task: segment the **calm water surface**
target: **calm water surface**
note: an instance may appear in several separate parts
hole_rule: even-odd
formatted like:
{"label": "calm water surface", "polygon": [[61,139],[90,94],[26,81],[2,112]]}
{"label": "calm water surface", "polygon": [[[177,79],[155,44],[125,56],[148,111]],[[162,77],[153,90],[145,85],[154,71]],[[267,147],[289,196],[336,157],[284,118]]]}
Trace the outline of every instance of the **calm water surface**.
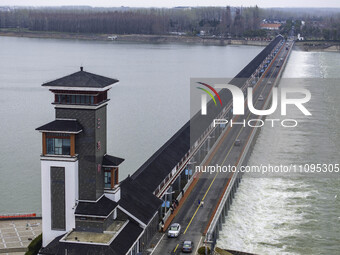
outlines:
{"label": "calm water surface", "polygon": [[84,70],[119,79],[120,83],[109,92],[110,100],[108,108],[108,153],[127,159],[120,167],[120,180],[132,173],[145,161],[189,119],[189,89],[190,77],[224,77],[233,76],[261,51],[262,47],[225,47],[192,45],[144,44],[61,40],[0,37],[0,187],[0,213],[41,212],[40,191],[40,170],[41,134],[35,131],[36,127],[54,120],[54,109],[52,105],[52,93],[41,87],[41,83],[78,71],[81,64]]}

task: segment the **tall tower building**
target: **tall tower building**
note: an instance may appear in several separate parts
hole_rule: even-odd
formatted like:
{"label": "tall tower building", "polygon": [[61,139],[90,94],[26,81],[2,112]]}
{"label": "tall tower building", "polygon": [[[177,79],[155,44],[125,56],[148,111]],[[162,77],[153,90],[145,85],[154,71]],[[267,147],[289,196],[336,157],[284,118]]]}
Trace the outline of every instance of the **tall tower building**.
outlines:
{"label": "tall tower building", "polygon": [[[151,242],[153,234],[157,232],[159,220],[159,211],[162,201],[149,190],[144,183],[137,183],[130,176],[119,183],[118,168],[124,159],[107,155],[107,114],[108,92],[119,80],[113,79],[86,72],[81,68],[78,72],[41,85],[47,88],[54,94],[55,120],[38,128],[42,135],[41,174],[42,178],[42,227],[43,243],[39,255],[77,255],[81,254],[112,255],[134,255],[145,250]],[[155,179],[150,174],[149,179]]]}
{"label": "tall tower building", "polygon": [[[76,209],[81,210],[89,203],[93,205],[105,202],[106,208],[113,208],[115,203],[120,199],[120,189],[118,183],[118,165],[124,160],[107,154],[107,114],[108,92],[119,80],[109,78],[86,72],[81,67],[80,71],[56,80],[45,83],[41,86],[48,88],[54,94],[55,120],[38,128],[42,135],[41,173],[42,179],[42,206],[43,228],[43,247],[55,238],[73,229],[90,230],[96,232],[103,232],[103,227],[86,224],[92,220],[88,217],[81,219],[81,214],[77,213]],[[111,212],[109,209],[106,215],[100,215],[107,218]]]}

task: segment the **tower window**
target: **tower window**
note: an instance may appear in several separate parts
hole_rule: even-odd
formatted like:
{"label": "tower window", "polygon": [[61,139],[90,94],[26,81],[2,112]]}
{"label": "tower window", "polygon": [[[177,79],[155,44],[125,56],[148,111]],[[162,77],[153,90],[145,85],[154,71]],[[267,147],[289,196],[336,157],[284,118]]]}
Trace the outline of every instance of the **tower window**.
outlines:
{"label": "tower window", "polygon": [[46,140],[47,150],[47,154],[58,155],[70,155],[70,138],[60,137],[47,137]]}
{"label": "tower window", "polygon": [[105,187],[106,189],[110,189],[112,188],[111,186],[112,174],[111,170],[109,171],[105,171],[104,174],[104,179]]}
{"label": "tower window", "polygon": [[92,95],[57,95],[56,94],[55,103],[64,104],[76,104],[93,105],[94,103],[94,96]]}
{"label": "tower window", "polygon": [[118,168],[104,167],[104,184],[105,189],[113,189],[116,184],[118,184]]}
{"label": "tower window", "polygon": [[43,147],[42,154],[45,155],[63,155],[72,156],[72,157],[76,156],[75,151],[75,135],[73,134],[57,133],[43,133]]}
{"label": "tower window", "polygon": [[52,91],[55,93],[55,98],[54,102],[55,104],[59,104],[90,105],[97,105],[102,103],[103,102],[107,101],[107,91],[95,91],[91,92],[87,91],[73,91],[61,90]]}

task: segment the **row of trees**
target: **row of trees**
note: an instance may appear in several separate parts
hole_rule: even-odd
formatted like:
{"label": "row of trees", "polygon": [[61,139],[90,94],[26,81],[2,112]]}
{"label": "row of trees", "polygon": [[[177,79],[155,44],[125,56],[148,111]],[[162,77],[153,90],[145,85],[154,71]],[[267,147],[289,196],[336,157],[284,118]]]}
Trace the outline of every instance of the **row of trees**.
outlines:
{"label": "row of trees", "polygon": [[282,27],[281,33],[285,34],[289,32],[294,25],[295,34],[301,34],[305,39],[310,40],[340,40],[340,16],[339,9],[333,9],[325,8],[321,9],[311,8],[306,8],[304,9],[282,9],[284,10],[277,9],[267,13],[268,18],[284,19],[288,22]]}
{"label": "row of trees", "polygon": [[101,33],[124,34],[167,34],[170,32],[184,32],[190,34],[196,34],[203,30],[207,34],[211,35],[234,36],[256,36],[258,33],[251,33],[248,31],[254,31],[259,29],[261,18],[258,6],[246,8],[216,7],[188,8],[156,9],[127,9],[117,10],[77,9],[53,8],[31,9],[17,9],[9,11],[0,11],[0,28],[19,28],[28,29],[34,31],[50,31],[80,33]]}
{"label": "row of trees", "polygon": [[171,32],[178,32],[193,35],[197,34],[201,31],[208,35],[239,37],[266,37],[267,32],[260,29],[260,24],[262,19],[277,20],[287,20],[286,25],[282,26],[282,34],[288,33],[295,24],[295,32],[300,33],[307,39],[317,39],[340,40],[340,15],[338,10],[332,9],[260,9],[256,6],[246,8],[224,7],[178,8],[111,8],[112,9],[86,7],[70,8],[8,9],[0,9],[0,28],[17,28],[35,31],[50,31],[80,33],[134,34],[167,34]]}
{"label": "row of trees", "polygon": [[305,39],[309,39],[312,40],[316,39],[335,40],[340,40],[340,16],[338,15],[333,15],[335,16],[328,17],[324,17],[317,19],[311,18],[307,18],[305,19],[305,23],[301,28],[301,34],[304,35]]}
{"label": "row of trees", "polygon": [[48,10],[17,10],[10,12],[0,12],[0,28],[22,28],[34,31],[52,31],[78,33],[113,33],[122,34],[126,33],[143,34],[159,34],[167,30],[165,17],[150,13],[150,14],[138,12],[121,12],[117,11],[113,12],[89,12],[74,10],[76,11]]}

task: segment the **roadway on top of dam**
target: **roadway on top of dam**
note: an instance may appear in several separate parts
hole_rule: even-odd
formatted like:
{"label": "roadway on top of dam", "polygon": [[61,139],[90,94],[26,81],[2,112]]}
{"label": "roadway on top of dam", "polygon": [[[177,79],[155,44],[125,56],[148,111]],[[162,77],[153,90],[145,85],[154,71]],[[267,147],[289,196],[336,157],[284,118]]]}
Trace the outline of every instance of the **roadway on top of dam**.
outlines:
{"label": "roadway on top of dam", "polygon": [[[185,196],[185,201],[180,201],[180,206],[175,213],[172,223],[179,223],[181,227],[180,235],[176,238],[168,238],[166,232],[162,237],[151,254],[180,254],[183,241],[193,241],[194,245],[194,252],[196,251],[203,238],[226,187],[230,178],[230,173],[216,173],[200,173],[197,180],[192,183],[193,187],[189,194]],[[227,126],[225,131],[223,131],[219,140],[217,140],[216,144],[210,151],[206,158],[204,165],[208,166],[236,166],[238,163],[251,135],[255,128],[245,125],[234,125],[233,127]],[[269,65],[259,82],[253,88],[253,93],[254,107],[261,110],[270,98],[269,96],[284,62],[279,59],[286,59],[290,52],[284,43]],[[243,120],[258,119],[259,116],[252,114],[246,106],[244,116],[234,116],[232,121],[242,122]],[[235,140],[240,140],[241,144],[235,147]],[[204,201],[204,206],[198,204],[198,200]],[[288,47],[292,47],[294,43],[290,43]]]}

